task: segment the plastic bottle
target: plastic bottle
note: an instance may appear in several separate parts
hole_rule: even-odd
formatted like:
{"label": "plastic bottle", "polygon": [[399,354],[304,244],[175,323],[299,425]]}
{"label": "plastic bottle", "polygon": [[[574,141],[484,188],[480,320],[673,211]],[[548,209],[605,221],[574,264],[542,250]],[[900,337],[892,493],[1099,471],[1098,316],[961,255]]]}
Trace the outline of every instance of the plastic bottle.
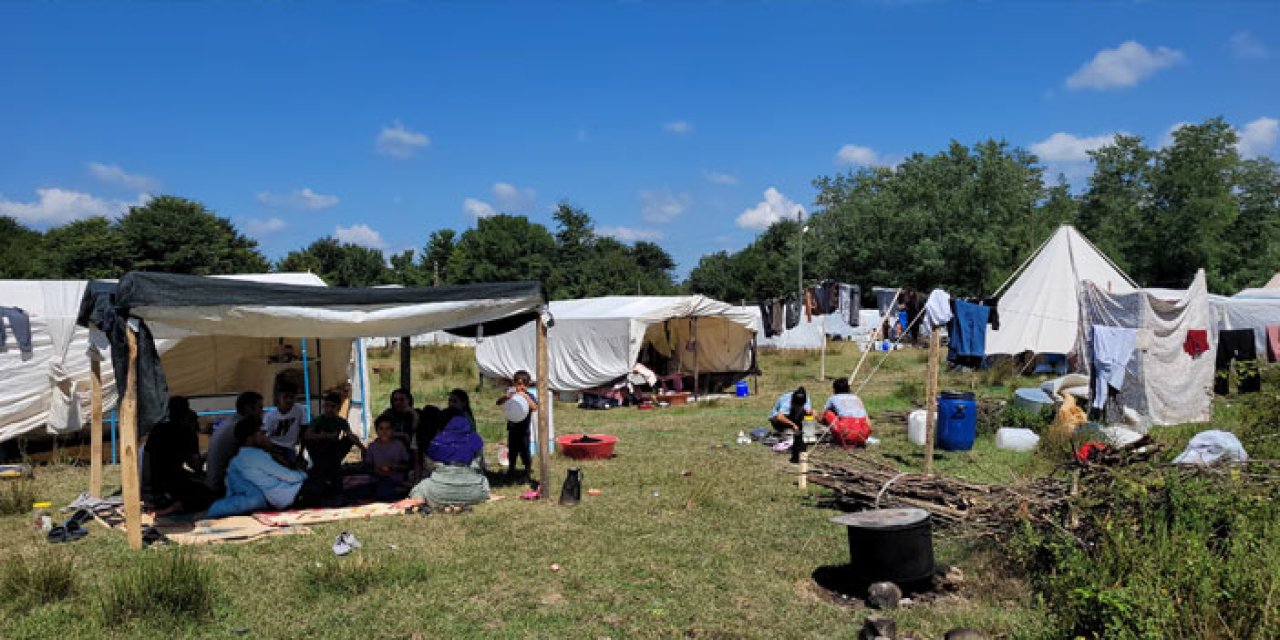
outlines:
{"label": "plastic bottle", "polygon": [[44,501],[33,503],[33,524],[43,532],[48,533],[53,526],[51,508],[53,507],[51,502]]}

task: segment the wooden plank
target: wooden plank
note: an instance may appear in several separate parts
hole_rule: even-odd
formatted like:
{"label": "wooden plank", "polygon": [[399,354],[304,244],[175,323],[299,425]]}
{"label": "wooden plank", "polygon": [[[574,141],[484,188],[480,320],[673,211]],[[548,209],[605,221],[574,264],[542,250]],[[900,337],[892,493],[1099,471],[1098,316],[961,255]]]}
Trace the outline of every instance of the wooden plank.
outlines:
{"label": "wooden plank", "polygon": [[535,346],[536,352],[536,384],[539,407],[537,414],[537,459],[539,470],[539,485],[541,494],[548,504],[554,504],[550,499],[551,493],[549,456],[548,452],[550,435],[549,422],[550,404],[554,402],[549,385],[549,363],[546,320],[540,312],[537,319]]}
{"label": "wooden plank", "polygon": [[698,340],[698,318],[694,317],[692,323],[692,339],[694,347],[693,359],[694,373],[693,377],[694,381],[693,396],[696,400],[699,396],[699,377]]}
{"label": "wooden plank", "polygon": [[101,497],[103,465],[102,453],[103,445],[103,393],[101,375],[101,365],[99,361],[91,357],[91,383],[92,387],[91,430],[90,483],[89,492],[92,497]]}
{"label": "wooden plank", "polygon": [[137,362],[138,350],[136,334],[132,328],[126,328],[128,351],[127,384],[120,412],[120,433],[121,469],[127,544],[132,549],[137,550],[142,548],[142,533],[140,484],[138,450],[137,409]]}
{"label": "wooden plank", "polygon": [[410,336],[405,336],[400,338],[399,352],[400,350],[400,387],[411,392],[411,383],[412,379],[411,370],[411,345]]}
{"label": "wooden plank", "polygon": [[928,368],[926,386],[926,433],[924,459],[924,473],[933,474],[933,464],[935,440],[935,430],[937,406],[940,341],[940,331],[935,327],[930,336],[928,359]]}

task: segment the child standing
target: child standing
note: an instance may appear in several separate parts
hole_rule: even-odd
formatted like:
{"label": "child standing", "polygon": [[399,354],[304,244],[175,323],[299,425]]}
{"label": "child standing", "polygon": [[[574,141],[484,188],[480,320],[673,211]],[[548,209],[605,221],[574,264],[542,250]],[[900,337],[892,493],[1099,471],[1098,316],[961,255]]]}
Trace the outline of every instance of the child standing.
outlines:
{"label": "child standing", "polygon": [[499,398],[496,404],[502,405],[518,396],[527,403],[529,411],[520,422],[507,421],[508,441],[508,480],[515,481],[517,459],[523,460],[526,477],[531,476],[530,428],[533,412],[538,411],[536,389],[531,388],[531,375],[526,371],[522,370],[515,373],[512,380],[513,385],[503,397]]}

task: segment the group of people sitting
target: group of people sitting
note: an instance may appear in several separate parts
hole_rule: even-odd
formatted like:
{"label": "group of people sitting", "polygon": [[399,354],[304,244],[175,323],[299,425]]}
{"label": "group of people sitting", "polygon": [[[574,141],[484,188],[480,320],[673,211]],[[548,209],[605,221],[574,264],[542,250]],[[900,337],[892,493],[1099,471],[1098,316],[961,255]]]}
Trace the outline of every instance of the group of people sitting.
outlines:
{"label": "group of people sitting", "polygon": [[[841,378],[834,381],[832,387],[833,392],[816,417],[816,422],[829,428],[833,440],[840,444],[861,446],[865,444],[871,432],[868,414],[860,398],[852,393],[848,380]],[[795,439],[803,439],[803,423],[806,416],[812,416],[813,412],[806,390],[802,387],[783,393],[778,397],[770,414],[769,421],[776,434],[781,435],[790,431]]]}
{"label": "group of people sitting", "polygon": [[[296,403],[296,388],[280,387],[277,406],[265,414],[262,394],[247,391],[236,398],[236,414],[213,425],[206,456],[200,454],[198,420],[187,399],[176,395],[170,399],[168,420],[151,429],[145,447],[146,490],[157,515],[203,511],[211,518],[273,510],[338,505],[371,500],[393,501],[409,495],[437,508],[482,503],[490,498],[483,439],[477,432],[468,394],[459,388],[449,392],[445,409],[429,405],[416,409],[410,391],[401,388],[391,393],[391,406],[375,419],[376,439],[363,443],[340,413],[344,398],[336,392],[324,395],[321,415],[307,423],[305,408]],[[517,372],[511,388],[497,400],[500,405],[519,395],[531,409],[521,422],[508,422],[509,478],[515,478],[517,461],[523,461],[526,477],[530,468],[529,418],[538,407],[528,372]],[[361,450],[361,463],[343,464],[353,448]],[[364,481],[347,482],[351,476],[364,476]]]}

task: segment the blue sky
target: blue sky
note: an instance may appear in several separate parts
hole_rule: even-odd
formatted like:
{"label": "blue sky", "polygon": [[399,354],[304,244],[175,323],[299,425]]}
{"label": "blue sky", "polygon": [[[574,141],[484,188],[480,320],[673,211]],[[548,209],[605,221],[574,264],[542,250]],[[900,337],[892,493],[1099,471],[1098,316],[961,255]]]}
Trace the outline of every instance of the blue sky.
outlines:
{"label": "blue sky", "polygon": [[435,228],[465,229],[491,211],[525,214],[550,226],[553,206],[565,199],[591,213],[599,230],[625,239],[655,239],[677,257],[682,275],[706,252],[743,247],[768,222],[813,202],[812,179],[862,165],[892,163],[906,154],[994,137],[1037,151],[1053,172],[1088,175],[1083,153],[1118,131],[1141,135],[1158,144],[1176,124],[1222,115],[1241,130],[1245,154],[1280,156],[1280,3],[957,4],[936,2],[788,3],[482,3],[208,3],[0,4],[0,211],[38,229],[93,214],[114,215],[150,194],[171,193],[199,200],[255,238],[273,259],[326,234],[391,251],[420,246]]}

